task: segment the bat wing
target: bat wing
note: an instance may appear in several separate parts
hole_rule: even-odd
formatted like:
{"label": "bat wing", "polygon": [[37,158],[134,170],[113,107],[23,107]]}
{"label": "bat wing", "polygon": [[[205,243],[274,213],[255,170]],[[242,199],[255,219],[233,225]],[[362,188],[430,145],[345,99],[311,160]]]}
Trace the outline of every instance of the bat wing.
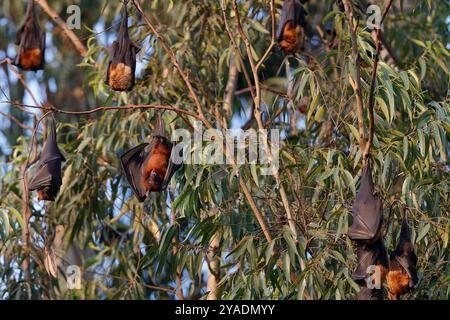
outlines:
{"label": "bat wing", "polygon": [[116,59],[114,57],[116,56],[118,49],[118,43],[115,39],[111,45],[109,49],[109,59],[108,63],[106,76],[105,83],[108,84],[109,84],[110,71],[110,67],[111,63]]}
{"label": "bat wing", "polygon": [[408,274],[410,277],[410,287],[413,287],[417,284],[418,280],[416,268],[417,262],[417,257],[414,251],[410,236],[410,232],[408,222],[406,216],[403,219],[399,242],[393,254],[395,258],[400,264]]}
{"label": "bat wing", "polygon": [[40,35],[42,57],[41,64],[39,68],[41,70],[45,68],[45,55],[46,43],[45,45],[46,39],[46,33],[43,31],[41,31],[41,37]]}
{"label": "bat wing", "polygon": [[279,22],[276,34],[278,41],[282,41],[284,27],[288,21],[292,21],[295,25],[299,25],[305,28],[306,24],[306,16],[307,14],[303,6],[299,0],[285,0],[283,4],[280,22]]}
{"label": "bat wing", "polygon": [[146,192],[144,188],[143,184],[141,180],[142,176],[141,168],[146,156],[151,152],[146,152],[146,147],[150,144],[145,143],[131,149],[121,156],[121,161],[122,167],[125,172],[127,180],[132,188],[133,192],[140,202],[144,201],[146,197]]}
{"label": "bat wing", "polygon": [[66,160],[62,153],[61,152],[57,144],[56,127],[55,119],[51,118],[48,133],[46,142],[41,155],[40,160],[44,163],[55,159],[58,158],[64,161]]}
{"label": "bat wing", "polygon": [[15,45],[20,45],[22,39],[22,35],[24,31],[24,25],[20,27],[17,31],[15,39]]}
{"label": "bat wing", "polygon": [[[169,162],[168,168],[165,175],[163,182],[160,189],[164,190],[166,189],[172,177],[175,173],[176,171],[182,167],[182,162],[177,161],[175,160],[177,149],[176,147],[173,147],[171,152],[171,156]],[[180,152],[181,158],[178,158],[182,160],[182,148]]]}
{"label": "bat wing", "polygon": [[357,245],[357,252],[358,264],[357,269],[353,272],[352,277],[356,281],[360,280],[364,280],[367,276],[367,268],[371,265],[375,265],[376,261],[376,256],[377,252],[373,250],[371,250],[365,245]]}
{"label": "bat wing", "polygon": [[367,276],[367,268],[372,265],[380,266],[388,269],[389,262],[386,249],[382,240],[380,239],[372,244],[357,244],[357,248],[358,266],[352,275],[353,279],[357,281],[360,280],[364,280]]}
{"label": "bat wing", "polygon": [[37,171],[30,181],[29,188],[31,190],[35,190],[51,186],[55,197],[59,189],[60,185],[62,184],[61,169],[61,162],[66,160],[65,158],[59,149],[57,143],[55,119],[51,118],[47,133],[47,139],[39,159]]}
{"label": "bat wing", "polygon": [[130,44],[129,48],[130,54],[129,52],[130,57],[130,61],[132,70],[132,85],[130,89],[135,85],[135,81],[136,63],[136,56],[140,49],[134,42],[130,40]]}
{"label": "bat wing", "polygon": [[378,196],[374,195],[374,187],[372,179],[370,164],[367,164],[363,171],[362,176],[361,185],[352,208],[353,222],[349,229],[348,234],[351,240],[373,241],[377,239],[380,234],[383,214],[382,207],[382,203]]}
{"label": "bat wing", "polygon": [[52,172],[50,165],[53,163],[49,162],[47,164],[39,165],[37,170],[33,176],[30,180],[29,185],[29,190],[31,191],[40,189],[51,186],[52,182],[52,176],[51,172]]}

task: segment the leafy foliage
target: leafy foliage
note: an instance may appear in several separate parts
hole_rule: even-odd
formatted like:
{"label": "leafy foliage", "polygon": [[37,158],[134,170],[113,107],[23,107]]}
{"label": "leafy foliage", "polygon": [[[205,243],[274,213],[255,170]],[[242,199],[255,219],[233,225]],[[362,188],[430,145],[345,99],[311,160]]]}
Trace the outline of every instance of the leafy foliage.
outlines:
{"label": "leafy foliage", "polygon": [[[0,291],[2,299],[29,298],[174,299],[181,286],[183,297],[206,298],[207,255],[212,237],[219,234],[220,275],[218,283],[219,297],[225,299],[353,299],[359,287],[350,277],[356,261],[355,250],[346,235],[351,215],[351,206],[359,185],[361,156],[353,93],[348,76],[354,77],[349,36],[343,13],[328,11],[328,1],[311,1],[307,5],[310,25],[307,31],[310,44],[302,59],[284,56],[276,47],[260,71],[263,87],[263,108],[267,111],[270,127],[281,129],[284,137],[280,154],[280,173],[300,236],[297,242],[289,228],[276,181],[272,176],[259,175],[260,165],[241,165],[239,171],[268,224],[273,240],[267,241],[239,185],[235,170],[229,165],[185,165],[175,176],[167,192],[151,195],[143,205],[134,198],[120,168],[118,156],[130,147],[151,138],[154,109],[110,111],[90,116],[59,116],[59,144],[67,159],[63,167],[63,185],[55,203],[43,205],[31,194],[31,283],[25,282],[21,266],[24,256],[21,237],[23,228],[20,169],[28,157],[31,136],[13,123],[1,130],[11,146],[10,154],[4,147],[0,191]],[[449,133],[450,123],[448,2],[430,1],[404,1],[390,13],[384,27],[384,37],[400,64],[384,56],[377,71],[375,137],[372,153],[375,184],[384,202],[386,218],[391,217],[385,245],[392,251],[398,238],[404,208],[408,208],[413,241],[418,258],[419,285],[408,297],[412,299],[449,299],[449,285]],[[65,110],[81,110],[96,106],[153,104],[170,105],[194,112],[196,108],[186,87],[157,38],[149,30],[138,13],[130,8],[131,38],[141,45],[136,88],[130,93],[113,93],[103,82],[107,64],[107,46],[114,39],[121,4],[104,1],[77,1],[82,9],[84,29],[76,32],[85,41],[88,53],[81,61],[44,13],[38,15],[52,37],[49,44],[54,60],[43,73],[25,75],[28,82],[36,77],[53,105]],[[225,30],[220,1],[197,0],[175,1],[156,0],[142,7],[173,51],[183,70],[187,73],[209,121],[218,126],[217,114],[223,115],[228,125],[245,122],[252,103],[247,87],[242,67]],[[84,277],[82,290],[68,290],[64,278],[51,279],[43,266],[45,235],[50,227],[59,224],[65,226],[64,259],[71,260],[71,250],[82,256]],[[251,41],[254,58],[260,59],[270,43],[271,24],[268,1],[239,1],[242,26]],[[6,36],[0,43],[3,57],[10,53],[13,34],[11,26],[18,24],[17,12],[23,12],[22,2],[5,0],[0,15],[0,29]],[[371,35],[361,27],[358,31],[358,42],[366,67],[362,68],[363,100],[367,103],[374,52]],[[230,66],[233,62],[238,66],[239,76],[231,117],[222,108]],[[321,40],[314,26],[328,20],[333,21],[337,32],[335,47],[326,47],[332,40],[328,34]],[[250,70],[230,3],[225,12],[230,28],[244,57],[246,70]],[[23,101],[25,95],[18,81],[0,81],[14,100]],[[169,128],[189,128],[177,113],[166,111],[164,115]],[[64,16],[66,1],[49,1],[50,5]],[[292,76],[292,102],[283,95]],[[83,88],[84,96],[74,96],[72,88]],[[38,144],[42,146],[43,136],[39,129]],[[11,104],[10,113],[16,116],[18,111]],[[283,1],[276,1],[277,13]],[[5,68],[9,80],[14,75]],[[306,112],[300,106],[307,101]],[[281,116],[273,116],[282,108]]]}

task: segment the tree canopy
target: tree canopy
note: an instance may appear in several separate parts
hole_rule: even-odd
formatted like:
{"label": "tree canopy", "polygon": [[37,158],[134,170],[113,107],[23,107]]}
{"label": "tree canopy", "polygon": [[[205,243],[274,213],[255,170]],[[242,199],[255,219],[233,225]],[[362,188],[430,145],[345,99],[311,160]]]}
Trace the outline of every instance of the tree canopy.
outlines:
{"label": "tree canopy", "polygon": [[[15,35],[25,16],[27,1],[3,0],[0,6],[0,102],[0,298],[9,299],[354,299],[360,289],[351,275],[356,266],[356,250],[347,235],[354,200],[360,184],[363,161],[362,136],[370,137],[369,124],[374,123],[373,143],[370,150],[374,184],[384,206],[385,245],[391,253],[397,244],[403,215],[407,212],[418,263],[419,284],[406,297],[410,299],[449,299],[450,279],[448,243],[450,224],[449,178],[450,78],[450,1],[397,0],[387,13],[377,38],[366,26],[368,1],[343,1],[353,7],[353,19],[330,1],[305,0],[307,19],[305,48],[296,55],[285,55],[276,43],[275,32],[283,0],[239,0],[129,1],[129,35],[141,49],[137,55],[136,84],[131,92],[114,92],[104,83],[111,45],[117,35],[123,2],[102,0],[34,0],[39,24],[46,33],[46,65],[43,71],[25,73],[11,64],[18,48],[14,44]],[[168,131],[179,129],[193,130],[193,120],[201,121],[203,129],[280,129],[279,171],[271,175],[262,175],[263,164],[185,164],[175,175],[166,191],[151,194],[143,204],[134,197],[120,164],[120,155],[132,147],[151,140],[156,114],[161,111]],[[58,144],[66,160],[62,167],[62,187],[54,203],[39,201],[35,192],[28,192],[26,185],[48,132],[45,124],[51,110],[57,120]],[[80,264],[83,276],[81,290],[70,290],[62,273],[50,274],[49,261],[65,271],[66,265]],[[81,9],[81,29],[67,29],[64,22],[71,16],[66,7],[75,4]],[[384,12],[390,1],[370,1]],[[203,147],[215,142],[204,138]],[[374,121],[370,121],[370,106],[374,111]]]}

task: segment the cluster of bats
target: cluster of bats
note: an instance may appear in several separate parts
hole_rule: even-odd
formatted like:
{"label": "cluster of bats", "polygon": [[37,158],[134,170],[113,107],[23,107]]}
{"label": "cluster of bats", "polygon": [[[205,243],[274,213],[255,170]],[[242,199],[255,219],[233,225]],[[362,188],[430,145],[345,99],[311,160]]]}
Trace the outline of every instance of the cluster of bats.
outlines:
{"label": "cluster of bats", "polygon": [[[121,156],[121,163],[127,179],[134,193],[140,202],[144,201],[150,192],[157,192],[165,190],[172,176],[182,166],[174,164],[172,160],[172,153],[173,145],[165,131],[165,125],[160,113],[158,113],[154,132],[151,143],[144,143],[131,149]],[[105,82],[115,91],[129,91],[133,88],[135,81],[136,55],[140,49],[129,37],[127,24],[128,18],[126,2],[123,7],[122,18],[117,39],[112,44],[109,51],[109,60]],[[55,121],[53,116],[49,124],[47,140],[40,156],[34,176],[30,179],[29,190],[37,190],[39,200],[54,201],[62,183],[61,174],[61,163],[66,160],[57,146]],[[45,60],[45,33],[41,30],[37,22],[33,0],[29,0],[27,10],[25,23],[18,31],[16,37],[16,43],[19,47],[19,52],[13,64],[26,71],[36,71],[44,68]]]}
{"label": "cluster of bats", "polygon": [[356,243],[358,265],[356,269],[353,273],[353,279],[359,283],[361,289],[357,298],[361,300],[378,300],[383,299],[383,292],[381,286],[378,288],[373,288],[366,283],[372,279],[370,266],[376,266],[379,271],[379,284],[382,284],[386,279],[390,299],[395,300],[402,295],[406,294],[416,285],[418,281],[416,269],[417,259],[411,240],[407,218],[405,213],[402,224],[399,241],[389,260],[383,240],[383,207],[381,199],[375,193],[371,170],[370,162],[368,162],[363,169],[361,183],[359,190],[352,208],[353,222],[348,231],[349,238]]}
{"label": "cluster of bats", "polygon": [[[374,191],[370,162],[363,169],[361,185],[353,206],[353,222],[348,233],[350,239],[356,243],[358,263],[352,277],[362,286],[357,299],[383,299],[382,289],[370,289],[365,281],[369,278],[368,267],[374,265],[380,268],[382,280],[386,279],[390,298],[395,299],[406,293],[418,282],[416,270],[417,259],[411,241],[406,214],[403,220],[399,243],[389,259],[384,245],[382,232],[383,216],[382,202]],[[126,177],[135,195],[140,202],[144,201],[150,192],[159,192],[165,190],[171,178],[181,165],[176,165],[172,160],[173,143],[168,138],[162,116],[158,112],[153,136],[150,143],[144,143],[131,149],[122,155],[120,159]],[[125,2],[117,40],[110,46],[109,61],[105,82],[115,91],[131,91],[135,82],[136,55],[140,49],[130,38],[128,32],[128,14]],[[37,190],[39,200],[54,201],[62,183],[61,174],[61,163],[66,160],[57,145],[55,121],[53,116],[49,122],[47,139],[39,160],[36,171],[30,180],[29,187],[30,191]],[[17,33],[16,43],[19,47],[19,51],[14,64],[24,70],[38,70],[44,68],[45,32],[41,31],[36,19],[33,2],[29,0],[26,21]],[[281,18],[275,35],[281,49],[289,55],[303,49],[304,43],[307,12],[299,0],[285,0],[283,4]],[[342,8],[342,3],[337,4]]]}

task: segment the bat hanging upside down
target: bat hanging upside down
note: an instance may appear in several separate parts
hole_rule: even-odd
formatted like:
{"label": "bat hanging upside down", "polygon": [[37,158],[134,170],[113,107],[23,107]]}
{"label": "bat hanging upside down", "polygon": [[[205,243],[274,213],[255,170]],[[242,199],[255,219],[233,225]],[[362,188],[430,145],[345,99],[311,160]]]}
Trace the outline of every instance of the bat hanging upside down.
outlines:
{"label": "bat hanging upside down", "polygon": [[14,64],[20,68],[27,71],[36,71],[44,68],[45,61],[44,57],[45,53],[45,32],[41,30],[36,20],[33,1],[29,1],[27,11],[25,23],[19,29],[16,35],[15,44],[19,46],[19,53],[14,60]]}
{"label": "bat hanging upside down", "polygon": [[171,141],[167,138],[164,127],[164,123],[160,114],[158,114],[157,122],[155,128],[155,132],[150,144],[145,143],[131,149],[121,156],[121,163],[126,175],[126,177],[135,195],[141,203],[144,201],[150,192],[159,192],[166,189],[171,178],[176,171],[181,167],[181,163],[174,163],[173,145]]}
{"label": "bat hanging upside down", "polygon": [[391,255],[390,260],[389,271],[387,277],[387,281],[390,300],[397,300],[402,295],[406,294],[413,288],[414,288],[418,281],[416,268],[417,262],[417,258],[411,241],[409,228],[406,216],[403,219],[399,242],[395,250]]}
{"label": "bat hanging upside down", "polygon": [[108,65],[105,83],[111,87],[114,91],[131,91],[135,83],[136,54],[141,50],[130,38],[128,32],[128,24],[127,26],[128,16],[125,2],[123,9],[122,19],[117,38],[113,43],[110,48],[109,65]]}
{"label": "bat hanging upside down", "polygon": [[58,193],[62,183],[61,170],[61,164],[65,159],[57,145],[55,120],[53,118],[50,122],[50,126],[46,142],[39,159],[36,172],[30,180],[29,185],[29,191],[37,190],[39,200],[54,201]]}
{"label": "bat hanging upside down", "polygon": [[378,195],[375,192],[372,176],[370,161],[363,168],[360,187],[352,208],[353,221],[348,231],[348,235],[351,240],[363,244],[371,244],[376,242],[381,236],[381,228],[383,220],[383,213],[382,202]]}
{"label": "bat hanging upside down", "polygon": [[276,36],[281,49],[287,53],[291,53],[292,54],[304,48],[304,37],[305,39],[304,29],[306,26],[306,12],[299,0],[285,0],[283,4],[281,19],[278,27]]}

